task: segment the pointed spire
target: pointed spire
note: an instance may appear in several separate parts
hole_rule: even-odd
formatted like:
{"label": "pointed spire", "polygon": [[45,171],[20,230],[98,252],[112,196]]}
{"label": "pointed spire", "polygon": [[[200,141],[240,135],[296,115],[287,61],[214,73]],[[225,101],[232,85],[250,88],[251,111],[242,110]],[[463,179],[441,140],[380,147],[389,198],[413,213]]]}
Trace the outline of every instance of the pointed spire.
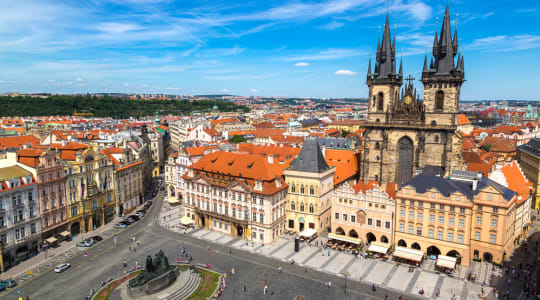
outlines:
{"label": "pointed spire", "polygon": [[402,60],[402,54],[401,56],[400,62],[399,73],[400,77],[403,77],[403,73]]}
{"label": "pointed spire", "polygon": [[367,74],[368,78],[371,77],[371,58],[370,56],[368,66],[368,70]]}
{"label": "pointed spire", "polygon": [[433,58],[431,58],[430,67],[430,69],[433,69],[434,67],[434,62]]}
{"label": "pointed spire", "polygon": [[461,56],[460,64],[459,69],[461,72],[464,72],[464,56]]}
{"label": "pointed spire", "polygon": [[435,52],[438,47],[438,34],[436,29],[435,34],[433,45],[433,48],[434,54],[435,56]]}
{"label": "pointed spire", "polygon": [[428,70],[427,59],[427,55],[425,55],[424,63],[423,68],[423,72],[427,72]]}

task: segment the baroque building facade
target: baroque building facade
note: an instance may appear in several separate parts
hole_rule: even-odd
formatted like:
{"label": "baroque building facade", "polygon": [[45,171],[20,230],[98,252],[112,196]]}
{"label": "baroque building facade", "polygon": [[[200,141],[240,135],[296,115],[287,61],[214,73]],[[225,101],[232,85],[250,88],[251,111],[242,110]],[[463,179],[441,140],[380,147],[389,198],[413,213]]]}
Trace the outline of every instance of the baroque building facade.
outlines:
{"label": "baroque building facade", "polygon": [[[396,72],[396,51],[395,36],[392,42],[390,31],[389,16],[387,15],[382,41],[378,41],[375,65],[373,73],[370,59],[366,82],[369,88],[368,119],[365,127],[361,176],[364,181],[374,180],[383,184],[389,182],[402,184],[427,168],[434,167],[438,172],[447,174],[454,169],[461,169],[461,135],[456,129],[458,122],[458,110],[461,86],[464,81],[463,57],[459,55],[456,62],[455,57],[458,53],[457,30],[452,38],[450,23],[449,10],[447,6],[440,36],[436,32],[433,47],[433,56],[429,64],[426,55],[421,80],[424,86],[424,100],[420,100],[413,86],[413,77],[403,78],[402,63]],[[403,79],[409,82],[402,90]]]}

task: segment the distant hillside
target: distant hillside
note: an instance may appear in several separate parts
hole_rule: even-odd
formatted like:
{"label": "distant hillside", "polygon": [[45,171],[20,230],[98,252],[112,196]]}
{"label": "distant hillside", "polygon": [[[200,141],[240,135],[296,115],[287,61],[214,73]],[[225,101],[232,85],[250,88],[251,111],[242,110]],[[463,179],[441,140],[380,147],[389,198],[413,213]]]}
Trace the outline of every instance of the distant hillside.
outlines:
{"label": "distant hillside", "polygon": [[93,113],[97,117],[109,117],[120,118],[146,116],[154,114],[157,110],[160,114],[186,114],[197,111],[201,112],[210,110],[213,106],[217,106],[220,111],[234,111],[238,109],[249,111],[248,107],[236,105],[232,103],[220,101],[203,100],[190,102],[189,100],[136,100],[113,97],[109,97],[59,95],[54,95],[47,98],[35,98],[27,96],[19,96],[15,97],[5,96],[0,96],[0,116],[42,116],[71,115],[76,110],[80,112],[84,110]]}

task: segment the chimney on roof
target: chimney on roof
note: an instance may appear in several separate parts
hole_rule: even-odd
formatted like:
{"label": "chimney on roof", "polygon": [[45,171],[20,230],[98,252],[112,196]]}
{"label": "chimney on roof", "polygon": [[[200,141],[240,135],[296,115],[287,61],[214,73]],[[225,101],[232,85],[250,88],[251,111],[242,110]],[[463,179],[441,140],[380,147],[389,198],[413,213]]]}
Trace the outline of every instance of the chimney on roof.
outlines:
{"label": "chimney on roof", "polygon": [[273,156],[274,155],[267,155],[267,160],[269,164],[273,164],[274,163]]}

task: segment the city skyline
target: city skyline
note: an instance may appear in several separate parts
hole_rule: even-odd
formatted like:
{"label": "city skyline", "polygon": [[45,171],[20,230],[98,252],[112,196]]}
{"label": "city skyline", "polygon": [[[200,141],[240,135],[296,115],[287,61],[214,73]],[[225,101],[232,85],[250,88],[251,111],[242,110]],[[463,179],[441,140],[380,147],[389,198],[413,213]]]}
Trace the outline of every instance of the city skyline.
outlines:
{"label": "city skyline", "polygon": [[[387,11],[387,1],[288,1],[283,4],[250,2],[238,4],[227,1],[190,6],[175,2],[154,0],[96,1],[87,3],[47,1],[24,4],[8,3],[0,15],[0,35],[4,37],[0,43],[0,91],[68,93],[125,92],[183,94],[226,94],[301,97],[367,97],[368,91],[365,81],[369,58],[374,56]],[[457,25],[460,42],[460,52],[464,53],[467,76],[462,91],[462,100],[493,99],[514,99],[535,100],[540,88],[536,86],[532,70],[540,66],[536,58],[540,47],[540,31],[533,31],[529,26],[540,13],[531,0],[521,2],[519,8],[506,1],[478,2],[450,1],[450,10],[453,31]],[[403,55],[403,72],[417,78],[415,85],[419,92],[424,88],[418,81],[426,51],[430,51],[436,27],[439,31],[447,1],[397,1],[390,1],[390,24],[397,37],[397,56]]]}

